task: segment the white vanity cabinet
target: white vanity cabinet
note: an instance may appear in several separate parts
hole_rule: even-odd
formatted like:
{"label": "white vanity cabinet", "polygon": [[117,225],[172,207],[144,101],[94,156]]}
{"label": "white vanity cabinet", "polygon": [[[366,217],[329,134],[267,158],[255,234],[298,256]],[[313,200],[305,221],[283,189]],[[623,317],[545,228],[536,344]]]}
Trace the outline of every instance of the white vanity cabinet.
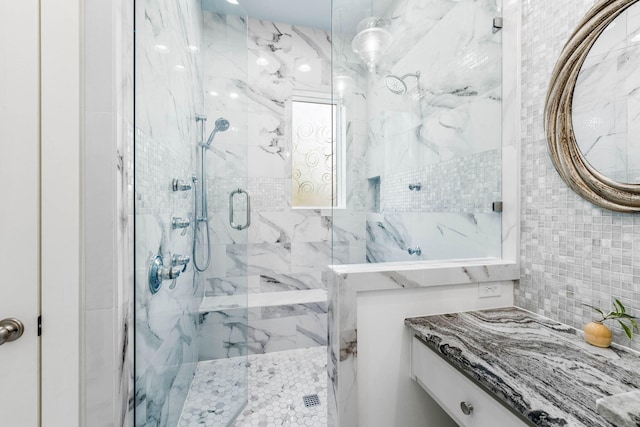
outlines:
{"label": "white vanity cabinet", "polygon": [[453,419],[460,427],[515,427],[528,426],[530,425],[514,414],[486,392],[439,356],[415,336],[412,340],[411,367],[411,374],[413,379],[418,382]]}

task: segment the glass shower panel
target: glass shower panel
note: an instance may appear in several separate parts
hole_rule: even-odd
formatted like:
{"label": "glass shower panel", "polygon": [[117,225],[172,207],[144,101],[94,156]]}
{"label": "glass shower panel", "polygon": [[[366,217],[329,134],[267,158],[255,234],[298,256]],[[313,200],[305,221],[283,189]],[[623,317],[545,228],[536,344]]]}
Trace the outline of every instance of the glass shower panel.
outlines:
{"label": "glass shower panel", "polygon": [[347,246],[348,263],[336,257],[335,264],[501,257],[501,215],[492,209],[492,203],[501,200],[501,146],[502,48],[501,31],[493,26],[494,18],[501,15],[501,0],[478,1],[466,0],[377,0],[371,2],[354,2],[350,0],[333,0],[334,96],[343,101],[348,132],[346,136],[347,209],[334,209],[334,244]]}
{"label": "glass shower panel", "polygon": [[195,419],[227,426],[240,412],[247,400],[247,295],[246,254],[247,228],[240,227],[249,215],[246,192],[231,198],[232,191],[246,190],[247,38],[246,15],[240,8],[223,1],[180,0],[173,2],[138,0],[135,4],[135,287],[135,420],[136,426],[170,426],[187,425]]}

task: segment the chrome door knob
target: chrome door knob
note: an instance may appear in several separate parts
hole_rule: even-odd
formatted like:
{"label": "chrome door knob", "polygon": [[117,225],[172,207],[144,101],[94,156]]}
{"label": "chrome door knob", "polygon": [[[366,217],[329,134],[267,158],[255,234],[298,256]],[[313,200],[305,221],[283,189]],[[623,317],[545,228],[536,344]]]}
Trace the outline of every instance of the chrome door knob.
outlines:
{"label": "chrome door knob", "polygon": [[8,318],[0,321],[0,345],[17,340],[23,335],[24,331],[24,327],[23,323],[16,319],[12,318]]}
{"label": "chrome door knob", "polygon": [[460,408],[462,412],[466,415],[470,415],[471,414],[473,410],[473,406],[471,403],[465,402],[461,402],[460,404]]}

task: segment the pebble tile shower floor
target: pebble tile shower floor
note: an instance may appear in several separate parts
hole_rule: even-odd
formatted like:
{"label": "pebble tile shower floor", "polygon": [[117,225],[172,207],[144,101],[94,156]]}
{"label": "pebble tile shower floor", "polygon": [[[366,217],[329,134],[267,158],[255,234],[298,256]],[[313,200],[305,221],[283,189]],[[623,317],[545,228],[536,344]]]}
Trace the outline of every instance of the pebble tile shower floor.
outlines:
{"label": "pebble tile shower floor", "polygon": [[[287,351],[249,356],[248,403],[231,427],[308,427],[327,427],[327,347],[315,347],[313,348]],[[224,427],[236,413],[246,388],[237,385],[239,379],[242,383],[244,358],[232,358],[199,363],[177,427],[198,427],[203,426]],[[302,397],[317,394],[320,401],[320,405],[307,408]]]}

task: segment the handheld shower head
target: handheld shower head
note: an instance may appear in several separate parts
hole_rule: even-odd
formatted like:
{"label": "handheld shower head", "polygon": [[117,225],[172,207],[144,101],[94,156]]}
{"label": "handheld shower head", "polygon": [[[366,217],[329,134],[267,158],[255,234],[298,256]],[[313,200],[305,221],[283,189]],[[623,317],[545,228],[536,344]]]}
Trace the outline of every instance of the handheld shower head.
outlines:
{"label": "handheld shower head", "polygon": [[213,140],[217,132],[223,132],[228,130],[230,125],[229,121],[223,118],[218,118],[215,122],[214,128],[205,144],[202,146],[209,147]]}

